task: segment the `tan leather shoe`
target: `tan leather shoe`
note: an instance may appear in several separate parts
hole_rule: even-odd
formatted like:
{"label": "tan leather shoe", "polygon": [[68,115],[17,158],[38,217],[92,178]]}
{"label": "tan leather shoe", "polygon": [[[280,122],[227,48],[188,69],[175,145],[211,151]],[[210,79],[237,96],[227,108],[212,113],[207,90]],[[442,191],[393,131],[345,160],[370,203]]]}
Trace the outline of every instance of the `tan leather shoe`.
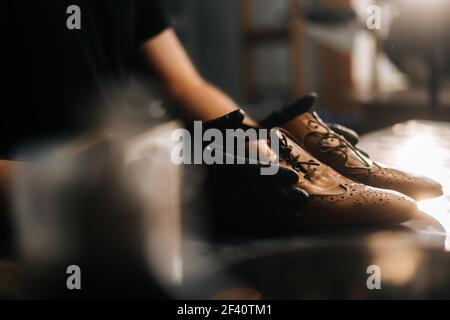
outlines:
{"label": "tan leather shoe", "polygon": [[301,211],[302,223],[307,226],[344,226],[381,225],[401,223],[417,216],[418,212],[417,206],[414,200],[396,191],[375,188],[351,181],[318,160],[311,155],[300,146],[294,137],[281,128],[274,128],[276,134],[279,138],[280,152],[280,164],[290,167],[297,171],[300,177],[297,186],[308,193],[310,198]]}
{"label": "tan leather shoe", "polygon": [[319,160],[328,165],[343,175],[352,180],[374,187],[395,190],[411,197],[417,200],[421,200],[436,197],[442,195],[442,186],[432,179],[412,173],[389,167],[380,163],[372,161],[356,148],[342,136],[331,130],[319,117],[315,112],[312,113],[305,111],[313,105],[316,99],[314,95],[310,95],[300,99],[297,103],[290,106],[290,114],[282,120],[277,119],[285,122],[276,124],[283,128],[293,135],[300,143],[301,145]]}

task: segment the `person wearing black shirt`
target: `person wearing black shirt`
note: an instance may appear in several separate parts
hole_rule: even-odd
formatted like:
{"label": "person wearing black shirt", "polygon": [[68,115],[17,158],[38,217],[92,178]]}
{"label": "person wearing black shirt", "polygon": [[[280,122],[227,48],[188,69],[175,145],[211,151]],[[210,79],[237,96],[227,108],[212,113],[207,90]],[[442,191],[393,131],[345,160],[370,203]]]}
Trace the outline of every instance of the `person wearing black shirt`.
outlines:
{"label": "person wearing black shirt", "polygon": [[[43,139],[68,135],[76,133],[92,124],[96,110],[108,93],[108,87],[119,87],[126,82],[144,65],[148,66],[148,71],[154,73],[171,96],[175,98],[184,109],[181,113],[187,119],[208,120],[225,114],[236,109],[236,103],[203,79],[194,67],[163,12],[157,0],[47,0],[11,1],[8,14],[9,40],[6,47],[8,57],[3,59],[4,69],[8,69],[8,104],[2,111],[0,131],[0,155],[7,156],[17,149]],[[72,5],[79,8],[79,29],[68,28],[67,24],[74,13],[70,9]]]}
{"label": "person wearing black shirt", "polygon": [[[0,179],[0,217],[10,185],[10,178],[17,163],[10,158],[14,151],[37,142],[62,137],[73,137],[81,130],[90,126],[101,100],[108,95],[108,86],[120,86],[128,81],[143,66],[147,66],[180,107],[179,113],[186,121],[199,120],[206,121],[217,118],[238,109],[237,104],[225,94],[206,81],[197,71],[170,25],[157,0],[13,0],[7,1],[3,19],[7,36],[3,38],[5,44],[1,59],[8,83],[5,100],[0,119]],[[78,27],[68,27],[68,19],[73,19],[73,7],[78,8]],[[252,119],[246,117],[244,121],[247,125],[257,125]]]}

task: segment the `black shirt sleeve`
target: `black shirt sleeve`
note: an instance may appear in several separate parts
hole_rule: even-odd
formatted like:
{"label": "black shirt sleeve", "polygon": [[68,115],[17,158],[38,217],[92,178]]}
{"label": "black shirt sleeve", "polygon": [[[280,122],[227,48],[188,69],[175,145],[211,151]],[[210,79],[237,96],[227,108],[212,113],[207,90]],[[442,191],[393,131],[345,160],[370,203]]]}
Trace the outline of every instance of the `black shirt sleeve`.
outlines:
{"label": "black shirt sleeve", "polygon": [[137,21],[136,30],[136,39],[139,44],[155,36],[161,32],[165,29],[169,27],[168,19],[164,12],[159,0],[136,0],[136,17]]}

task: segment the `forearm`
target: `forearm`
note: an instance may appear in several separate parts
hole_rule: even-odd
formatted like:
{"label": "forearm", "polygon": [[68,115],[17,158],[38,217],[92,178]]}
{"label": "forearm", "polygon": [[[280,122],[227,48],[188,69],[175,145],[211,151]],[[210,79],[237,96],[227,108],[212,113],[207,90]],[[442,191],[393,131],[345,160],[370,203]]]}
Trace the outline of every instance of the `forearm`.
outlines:
{"label": "forearm", "polygon": [[[176,99],[179,103],[181,108],[181,114],[186,121],[199,120],[207,121],[227,114],[239,108],[236,103],[224,93],[207,82],[202,77],[196,69],[180,42],[173,29],[168,28],[157,36],[144,42],[141,47],[144,59],[161,78],[172,97]],[[244,122],[249,125],[257,125],[254,121],[247,117]]]}
{"label": "forearm", "polygon": [[[233,111],[239,108],[233,100],[224,93],[206,81],[199,81],[198,83],[186,85],[184,88],[174,88],[170,90],[171,96],[175,98],[181,105],[181,112],[184,118],[189,121],[196,120],[201,120],[206,121],[220,117]],[[247,115],[243,123],[253,126],[257,126],[256,122],[249,117]]]}

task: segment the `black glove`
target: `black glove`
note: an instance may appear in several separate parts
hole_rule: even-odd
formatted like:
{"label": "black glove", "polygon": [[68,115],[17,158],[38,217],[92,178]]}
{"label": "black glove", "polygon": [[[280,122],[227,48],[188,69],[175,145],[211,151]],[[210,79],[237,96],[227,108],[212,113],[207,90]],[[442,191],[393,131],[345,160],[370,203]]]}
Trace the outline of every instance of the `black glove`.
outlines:
{"label": "black glove", "polygon": [[353,130],[349,128],[339,124],[333,123],[327,123],[327,124],[331,130],[342,136],[349,142],[354,146],[359,142],[359,135]]}
{"label": "black glove", "polygon": [[261,125],[265,128],[271,128],[280,126],[285,123],[304,113],[309,112],[316,102],[318,98],[316,93],[311,93],[289,103],[273,113],[268,117],[260,121]]}
{"label": "black glove", "polygon": [[[216,147],[214,152],[220,152],[224,160],[232,160],[233,164],[218,164],[208,165],[208,179],[214,213],[213,217],[215,230],[222,235],[245,236],[264,235],[286,233],[289,229],[298,228],[301,207],[307,202],[309,195],[304,191],[296,187],[299,177],[294,170],[279,165],[275,175],[261,175],[261,169],[270,165],[259,161],[251,163],[250,159],[244,159],[245,164],[237,164],[237,155],[220,151]],[[208,122],[203,125],[204,130],[215,128],[225,133],[225,129],[248,129],[249,127],[242,124],[245,114],[241,109],[217,119]]]}
{"label": "black glove", "polygon": [[366,152],[356,147],[359,141],[359,135],[353,130],[349,128],[339,124],[331,123],[327,123],[327,124],[333,131],[342,136],[356,148],[359,152],[365,156],[365,157],[370,158],[370,155]]}

